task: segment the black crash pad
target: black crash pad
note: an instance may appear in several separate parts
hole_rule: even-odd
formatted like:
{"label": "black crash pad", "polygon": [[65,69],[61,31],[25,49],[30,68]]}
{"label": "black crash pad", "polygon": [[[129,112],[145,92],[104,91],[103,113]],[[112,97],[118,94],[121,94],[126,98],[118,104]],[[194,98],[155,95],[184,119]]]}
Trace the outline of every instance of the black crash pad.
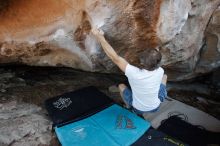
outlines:
{"label": "black crash pad", "polygon": [[45,101],[45,106],[53,122],[53,126],[55,126],[59,127],[67,124],[73,122],[77,121],[92,115],[112,105],[113,101],[107,96],[96,88],[92,86],[90,86],[75,91],[66,93],[49,99]]}

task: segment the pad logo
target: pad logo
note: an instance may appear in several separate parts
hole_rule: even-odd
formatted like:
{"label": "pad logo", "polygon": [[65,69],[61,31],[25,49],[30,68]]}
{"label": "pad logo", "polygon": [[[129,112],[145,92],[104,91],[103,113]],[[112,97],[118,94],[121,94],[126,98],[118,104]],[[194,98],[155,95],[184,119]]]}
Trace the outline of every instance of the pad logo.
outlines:
{"label": "pad logo", "polygon": [[72,102],[70,98],[64,98],[60,97],[57,101],[53,102],[54,107],[60,110],[64,109],[62,108],[67,108]]}
{"label": "pad logo", "polygon": [[122,115],[118,115],[116,121],[116,128],[119,129],[136,129],[135,125],[134,127],[133,121],[126,116]]}

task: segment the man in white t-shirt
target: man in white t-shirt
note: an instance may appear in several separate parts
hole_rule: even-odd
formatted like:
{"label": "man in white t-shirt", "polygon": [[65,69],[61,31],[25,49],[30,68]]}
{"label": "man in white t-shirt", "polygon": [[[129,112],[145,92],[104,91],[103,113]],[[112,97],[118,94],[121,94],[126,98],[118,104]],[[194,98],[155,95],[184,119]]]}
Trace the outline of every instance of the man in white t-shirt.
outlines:
{"label": "man in white t-shirt", "polygon": [[93,27],[92,32],[94,34],[101,44],[103,49],[107,55],[125,74],[127,76],[129,83],[131,87],[131,91],[125,84],[119,84],[119,89],[123,100],[128,107],[132,107],[137,114],[142,114],[146,112],[150,112],[157,111],[161,103],[167,95],[166,89],[166,85],[167,77],[164,73],[164,70],[159,66],[161,59],[161,55],[159,51],[155,49],[146,49],[139,58],[141,63],[139,67],[136,67],[130,64],[123,58],[118,55],[111,46],[105,39],[102,31]]}

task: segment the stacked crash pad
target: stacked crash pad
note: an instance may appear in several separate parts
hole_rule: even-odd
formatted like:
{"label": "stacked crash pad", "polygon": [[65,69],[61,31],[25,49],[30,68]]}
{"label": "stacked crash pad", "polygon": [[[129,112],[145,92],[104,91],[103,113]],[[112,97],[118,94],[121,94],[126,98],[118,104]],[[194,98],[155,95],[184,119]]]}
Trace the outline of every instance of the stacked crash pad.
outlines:
{"label": "stacked crash pad", "polygon": [[132,144],[138,140],[150,127],[150,123],[144,120],[133,113],[127,110],[116,104],[109,98],[104,94],[98,90],[94,87],[87,87],[82,89],[64,94],[50,99],[45,102],[46,109],[48,110],[49,115],[52,119],[54,128],[60,142],[64,146],[71,146],[75,145],[80,146],[97,146],[101,145],[110,146],[127,146]]}

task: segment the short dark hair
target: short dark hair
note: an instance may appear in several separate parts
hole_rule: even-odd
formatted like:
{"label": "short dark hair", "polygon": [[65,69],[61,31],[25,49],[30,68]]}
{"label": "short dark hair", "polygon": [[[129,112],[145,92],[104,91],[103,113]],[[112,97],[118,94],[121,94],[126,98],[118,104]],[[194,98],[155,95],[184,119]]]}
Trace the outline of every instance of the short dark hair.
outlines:
{"label": "short dark hair", "polygon": [[158,68],[159,67],[162,56],[160,52],[156,49],[146,49],[145,51],[140,54],[140,66],[138,66],[142,69],[145,69],[151,71],[152,71]]}

